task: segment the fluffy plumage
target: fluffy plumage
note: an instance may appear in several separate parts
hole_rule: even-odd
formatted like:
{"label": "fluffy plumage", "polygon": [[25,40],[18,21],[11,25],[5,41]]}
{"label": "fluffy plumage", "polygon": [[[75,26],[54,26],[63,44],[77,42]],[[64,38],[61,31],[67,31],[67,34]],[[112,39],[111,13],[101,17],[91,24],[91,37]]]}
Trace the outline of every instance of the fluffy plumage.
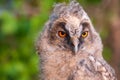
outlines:
{"label": "fluffy plumage", "polygon": [[[88,16],[81,6],[77,3],[78,2],[72,1],[68,5],[64,3],[55,5],[54,11],[45,25],[44,29],[38,39],[36,43],[36,47],[38,52],[40,56],[40,72],[41,70],[40,76],[40,80],[117,80],[115,76],[115,72],[114,71],[103,58],[102,55],[102,43],[99,35],[95,30]],[[59,32],[60,30],[60,34],[59,36]]]}

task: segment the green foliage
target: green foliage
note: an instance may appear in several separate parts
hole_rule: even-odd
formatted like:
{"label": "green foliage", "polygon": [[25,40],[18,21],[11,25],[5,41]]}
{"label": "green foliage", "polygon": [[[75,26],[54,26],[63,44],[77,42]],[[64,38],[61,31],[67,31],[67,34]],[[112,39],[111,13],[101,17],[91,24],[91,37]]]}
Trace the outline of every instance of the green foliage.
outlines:
{"label": "green foliage", "polygon": [[2,24],[4,25],[1,25],[5,27],[1,27],[1,29],[2,33],[7,35],[8,34],[14,34],[16,30],[17,26],[16,28],[16,20],[13,14],[7,11],[5,11],[0,15],[0,19],[4,22]]}
{"label": "green foliage", "polygon": [[[37,80],[38,74],[38,65],[39,65],[38,61],[38,57],[35,53],[35,49],[34,44],[35,38],[38,33],[36,32],[39,28],[41,24],[43,24],[42,22],[46,21],[44,20],[37,16],[41,16],[38,14],[34,16],[29,16],[28,18],[28,15],[22,13],[18,11],[16,15],[16,12],[13,10],[10,11],[6,9],[1,10],[0,8],[1,13],[0,11],[0,80]],[[16,0],[16,3],[20,3],[20,5],[18,6],[14,6],[14,9],[21,8],[24,3],[24,1],[18,2]]]}
{"label": "green foliage", "polygon": [[87,3],[92,4],[98,4],[103,0],[85,0]]}
{"label": "green foliage", "polygon": [[112,52],[110,48],[108,47],[104,47],[103,53],[103,57],[108,61],[110,61],[110,60],[112,56]]}
{"label": "green foliage", "polygon": [[106,39],[108,37],[109,33],[108,27],[107,29],[105,26],[105,28],[101,30],[100,34],[102,38],[102,39]]}

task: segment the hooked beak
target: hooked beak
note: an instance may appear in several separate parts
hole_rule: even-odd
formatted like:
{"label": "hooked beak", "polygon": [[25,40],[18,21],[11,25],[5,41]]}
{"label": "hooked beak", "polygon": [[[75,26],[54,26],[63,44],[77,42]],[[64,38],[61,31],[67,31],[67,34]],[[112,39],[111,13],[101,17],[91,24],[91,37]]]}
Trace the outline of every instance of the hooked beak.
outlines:
{"label": "hooked beak", "polygon": [[72,36],[71,41],[74,47],[74,49],[75,55],[78,51],[78,47],[79,41],[77,37],[73,37]]}

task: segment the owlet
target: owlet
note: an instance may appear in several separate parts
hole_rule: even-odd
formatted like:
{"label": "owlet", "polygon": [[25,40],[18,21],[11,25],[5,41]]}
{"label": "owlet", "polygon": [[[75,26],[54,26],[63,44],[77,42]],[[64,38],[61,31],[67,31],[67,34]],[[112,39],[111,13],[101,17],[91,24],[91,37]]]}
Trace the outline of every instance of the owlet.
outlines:
{"label": "owlet", "polygon": [[44,29],[41,33],[36,43],[36,48],[39,54],[40,58],[40,80],[117,80],[115,76],[115,73],[112,67],[103,59],[102,52],[102,44],[101,39],[99,35],[94,28],[87,14],[79,4],[79,3],[75,1],[72,1],[68,4],[63,3],[57,4],[56,4],[52,14],[47,22],[44,27]]}

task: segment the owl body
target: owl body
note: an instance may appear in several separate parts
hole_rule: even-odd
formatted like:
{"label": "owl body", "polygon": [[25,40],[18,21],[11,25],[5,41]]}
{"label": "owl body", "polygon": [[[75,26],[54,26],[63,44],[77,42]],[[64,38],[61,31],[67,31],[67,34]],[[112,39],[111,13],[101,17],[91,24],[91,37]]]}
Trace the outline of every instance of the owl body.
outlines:
{"label": "owl body", "polygon": [[38,52],[40,56],[40,80],[117,80],[115,76],[114,70],[108,64],[103,58],[102,55],[102,43],[98,33],[95,30],[88,16],[83,9],[77,2],[73,1],[68,5],[64,4],[58,4],[56,5],[52,15],[46,24],[45,27],[37,41],[36,46]]}

